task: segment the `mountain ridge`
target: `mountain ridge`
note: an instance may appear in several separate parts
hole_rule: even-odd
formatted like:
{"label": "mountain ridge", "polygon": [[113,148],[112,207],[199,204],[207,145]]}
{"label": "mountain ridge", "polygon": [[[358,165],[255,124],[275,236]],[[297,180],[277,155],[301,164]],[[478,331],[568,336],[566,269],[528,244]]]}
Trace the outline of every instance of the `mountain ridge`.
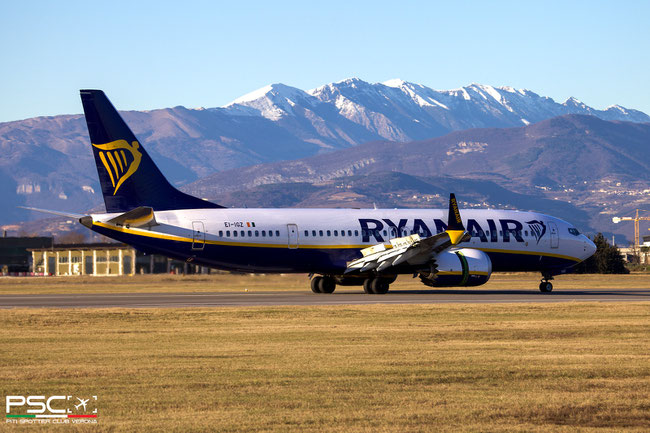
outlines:
{"label": "mountain ridge", "polygon": [[[422,85],[399,80],[372,84],[356,78],[328,84],[306,91],[282,84],[272,85],[237,99],[227,106],[207,109],[189,109],[181,106],[145,111],[126,111],[121,113],[168,179],[176,185],[186,185],[217,172],[285,160],[293,160],[355,147],[366,142],[408,142],[439,137],[455,130],[479,127],[519,127],[538,118],[545,120],[556,112],[574,111],[639,120],[650,119],[645,113],[614,106],[607,110],[594,110],[572,99],[563,105],[528,90],[473,84],[459,89],[437,91]],[[0,123],[0,175],[3,197],[0,207],[0,224],[34,217],[15,206],[22,205],[80,212],[100,206],[102,200],[83,115],[60,115]],[[341,174],[352,173],[368,161],[360,160],[341,168]]]}

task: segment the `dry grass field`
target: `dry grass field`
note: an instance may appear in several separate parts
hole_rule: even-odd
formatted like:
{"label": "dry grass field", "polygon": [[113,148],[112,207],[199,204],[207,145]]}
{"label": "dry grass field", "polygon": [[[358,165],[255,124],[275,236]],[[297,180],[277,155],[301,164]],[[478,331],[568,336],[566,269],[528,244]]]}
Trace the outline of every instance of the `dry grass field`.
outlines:
{"label": "dry grass field", "polygon": [[[250,274],[174,275],[160,274],[156,275],[141,275],[117,277],[0,277],[0,294],[94,293],[145,292],[214,292],[261,291],[285,291],[289,290],[310,291],[308,277],[304,274],[288,275],[267,274]],[[650,273],[634,273],[627,275],[559,275],[554,282],[555,290],[615,289],[626,288],[650,289]],[[493,274],[488,283],[475,289],[482,290],[527,290],[536,291],[540,280],[539,273],[517,273],[515,274]],[[399,277],[396,283],[391,286],[391,290],[430,290],[418,280],[407,275]],[[336,290],[362,291],[361,287],[340,287]]]}
{"label": "dry grass field", "polygon": [[[650,425],[650,303],[563,303],[559,304],[383,305],[336,307],[266,307],[202,309],[0,310],[0,394],[98,395],[99,425],[79,428],[95,431],[329,431],[333,432],[420,431],[520,431],[541,432],[649,431]],[[46,427],[0,424],[0,431],[42,430]]]}
{"label": "dry grass field", "polygon": [[[0,395],[98,395],[99,424],[95,426],[45,426],[0,424],[0,431],[54,430],[139,431],[301,432],[306,431],[351,432],[509,431],[554,432],[650,431],[650,303],[564,303],[554,304],[466,304],[256,307],[175,309],[0,309]],[[218,275],[185,277],[164,275],[115,278],[0,278],[0,293],[47,293],[308,290],[306,276],[252,276]],[[560,276],[556,281],[556,290],[600,288],[649,288],[650,278],[643,274],[623,276]],[[485,290],[536,290],[538,278],[535,274],[495,275]],[[414,279],[401,278],[393,289],[411,290],[423,288]]]}

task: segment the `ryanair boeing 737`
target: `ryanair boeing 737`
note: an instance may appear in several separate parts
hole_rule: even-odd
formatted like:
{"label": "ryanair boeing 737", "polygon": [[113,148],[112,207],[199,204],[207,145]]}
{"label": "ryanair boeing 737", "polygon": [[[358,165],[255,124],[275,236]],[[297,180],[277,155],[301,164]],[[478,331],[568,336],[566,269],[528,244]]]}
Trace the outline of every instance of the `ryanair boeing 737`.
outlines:
{"label": "ryanair boeing 737", "polygon": [[385,294],[400,273],[419,277],[424,285],[435,287],[474,286],[486,283],[494,271],[538,271],[542,273],[541,292],[551,292],[553,275],[563,273],[595,252],[595,245],[568,222],[541,213],[504,210],[462,210],[462,216],[455,198],[451,193],[448,210],[430,209],[264,209],[229,208],[182,193],[169,183],[101,90],[81,90],[81,97],[107,213],[86,215],[51,212],[79,218],[81,224],[98,233],[131,245],[141,251],[163,255],[195,264],[221,269],[248,272],[310,273],[312,292],[332,294],[337,286],[361,285],[368,294]]}

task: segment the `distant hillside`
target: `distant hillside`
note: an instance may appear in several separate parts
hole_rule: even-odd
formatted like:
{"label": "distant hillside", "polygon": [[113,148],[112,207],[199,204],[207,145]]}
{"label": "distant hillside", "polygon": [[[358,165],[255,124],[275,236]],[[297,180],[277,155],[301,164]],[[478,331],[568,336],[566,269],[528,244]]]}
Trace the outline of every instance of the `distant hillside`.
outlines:
{"label": "distant hillside", "polygon": [[[507,206],[553,213],[596,230],[614,232],[627,228],[612,225],[610,216],[622,214],[636,207],[646,206],[650,195],[650,124],[604,121],[593,116],[567,115],[519,128],[495,128],[460,131],[429,140],[401,143],[384,141],[367,143],[353,148],[299,160],[260,165],[215,174],[183,187],[186,191],[233,206],[238,201],[255,206],[254,202],[276,206],[367,206],[375,202],[382,206],[443,206],[445,192],[464,191],[466,204],[499,207]],[[364,176],[372,176],[375,188],[361,188]],[[442,192],[442,199],[425,196]],[[549,204],[562,202],[562,208]],[[388,176],[393,171],[398,177]]]}
{"label": "distant hillside", "polygon": [[398,171],[420,176],[441,175],[468,178],[492,179],[507,186],[524,187],[543,187],[554,189],[579,183],[592,185],[608,178],[627,183],[637,181],[650,182],[650,123],[608,122],[591,116],[567,115],[520,128],[491,128],[460,131],[429,140],[400,143],[387,141],[369,142],[353,148],[297,160],[258,165],[217,173],[186,186],[186,190],[204,196],[213,196],[215,192],[279,182],[314,182],[331,180],[338,177],[382,171]]}
{"label": "distant hillside", "polygon": [[[530,91],[474,84],[457,90],[437,91],[421,85],[397,80],[373,84],[357,79],[350,79],[306,91],[280,84],[271,85],[243,97],[224,107],[205,109],[172,108],[142,112],[124,112],[123,116],[160,167],[174,184],[183,185],[217,172],[264,163],[302,158],[352,147],[371,141],[387,140],[401,142],[426,139],[469,128],[514,127],[569,113],[588,114],[604,119],[649,122],[650,118],[645,113],[616,106],[603,110],[595,110],[572,98],[561,104]],[[32,217],[29,213],[15,208],[17,204],[82,212],[102,204],[84,120],[80,114],[29,119],[0,124],[0,223],[4,224]],[[518,159],[499,162],[491,161],[490,169],[496,177],[503,168],[525,163]],[[339,169],[342,175],[356,172],[354,157],[350,157]],[[455,151],[458,155],[479,151],[470,146]],[[443,161],[433,164],[428,157],[427,169],[440,168]],[[520,156],[535,161],[537,156],[531,154]],[[375,157],[371,152],[363,151],[366,159]],[[447,168],[461,168],[457,165],[444,163]],[[419,163],[417,156],[405,164]],[[398,169],[410,174],[411,167]],[[554,180],[546,172],[539,176]],[[574,175],[581,176],[577,167]]]}

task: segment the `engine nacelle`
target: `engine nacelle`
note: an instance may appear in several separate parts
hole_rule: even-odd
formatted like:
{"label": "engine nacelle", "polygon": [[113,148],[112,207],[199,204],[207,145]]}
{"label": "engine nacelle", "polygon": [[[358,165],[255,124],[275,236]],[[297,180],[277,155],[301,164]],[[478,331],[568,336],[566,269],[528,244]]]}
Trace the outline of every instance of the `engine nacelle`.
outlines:
{"label": "engine nacelle", "polygon": [[475,286],[484,284],[489,280],[492,270],[492,265],[489,256],[480,250],[468,248],[463,248],[444,251],[437,255],[429,270],[425,270],[419,273],[420,278],[424,284],[434,287]]}

